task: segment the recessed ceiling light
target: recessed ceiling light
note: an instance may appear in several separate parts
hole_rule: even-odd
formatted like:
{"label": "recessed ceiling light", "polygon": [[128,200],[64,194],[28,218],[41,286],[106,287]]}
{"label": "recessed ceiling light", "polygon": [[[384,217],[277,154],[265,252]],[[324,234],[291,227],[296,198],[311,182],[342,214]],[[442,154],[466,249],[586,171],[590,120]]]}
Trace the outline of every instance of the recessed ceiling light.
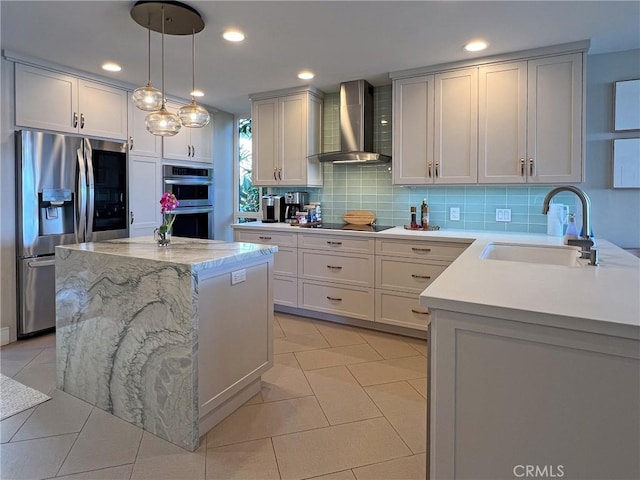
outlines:
{"label": "recessed ceiling light", "polygon": [[204,96],[204,92],[200,90],[195,90],[191,92],[190,91],[190,95],[196,97],[202,97]]}
{"label": "recessed ceiling light", "polygon": [[470,52],[474,52],[481,51],[487,48],[488,44],[487,42],[480,40],[475,40],[466,44],[464,47],[465,50]]}
{"label": "recessed ceiling light", "polygon": [[121,67],[117,64],[112,62],[107,62],[102,65],[102,69],[112,72],[117,72],[121,71]]}
{"label": "recessed ceiling light", "polygon": [[240,42],[244,40],[245,39],[245,35],[241,32],[237,30],[228,30],[223,33],[223,38],[228,41],[233,42]]}
{"label": "recessed ceiling light", "polygon": [[308,80],[314,78],[314,74],[312,72],[308,71],[302,71],[297,75],[299,79]]}

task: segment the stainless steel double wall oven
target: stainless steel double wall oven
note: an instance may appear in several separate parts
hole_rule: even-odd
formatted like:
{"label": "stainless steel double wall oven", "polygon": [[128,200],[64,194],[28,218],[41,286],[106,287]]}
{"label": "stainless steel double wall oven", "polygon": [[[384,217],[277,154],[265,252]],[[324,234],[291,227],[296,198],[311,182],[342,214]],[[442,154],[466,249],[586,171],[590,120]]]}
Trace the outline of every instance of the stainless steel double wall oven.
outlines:
{"label": "stainless steel double wall oven", "polygon": [[173,212],[177,215],[171,233],[176,236],[207,239],[213,239],[214,204],[213,199],[213,169],[209,167],[191,166],[163,165],[163,181],[164,191],[173,193],[179,201],[179,207]]}

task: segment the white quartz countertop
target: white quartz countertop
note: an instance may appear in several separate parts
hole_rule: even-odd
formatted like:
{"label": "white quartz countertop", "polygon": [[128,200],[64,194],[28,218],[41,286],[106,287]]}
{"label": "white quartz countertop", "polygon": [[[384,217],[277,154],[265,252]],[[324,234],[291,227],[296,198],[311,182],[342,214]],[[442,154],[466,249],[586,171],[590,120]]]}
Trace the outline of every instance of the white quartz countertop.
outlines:
{"label": "white quartz countertop", "polygon": [[391,238],[466,243],[469,247],[420,295],[420,303],[433,309],[441,309],[505,319],[517,318],[524,322],[540,324],[636,339],[640,339],[640,259],[605,240],[596,238],[596,245],[599,251],[600,265],[576,267],[500,260],[482,259],[481,255],[489,242],[554,246],[563,244],[562,238],[539,234],[444,230],[432,231],[410,231],[398,226],[378,233],[342,230],[326,230],[291,226],[287,224],[265,224],[253,222],[243,224],[234,224],[233,228],[250,228],[318,234],[372,236],[376,238]]}
{"label": "white quartz countertop", "polygon": [[82,251],[111,255],[184,265],[196,271],[219,267],[240,261],[252,259],[266,255],[271,255],[278,251],[278,246],[264,245],[239,242],[229,242],[175,237],[171,237],[171,244],[166,247],[159,247],[154,239],[150,237],[141,237],[117,239],[100,242],[93,242],[60,246],[55,248]]}

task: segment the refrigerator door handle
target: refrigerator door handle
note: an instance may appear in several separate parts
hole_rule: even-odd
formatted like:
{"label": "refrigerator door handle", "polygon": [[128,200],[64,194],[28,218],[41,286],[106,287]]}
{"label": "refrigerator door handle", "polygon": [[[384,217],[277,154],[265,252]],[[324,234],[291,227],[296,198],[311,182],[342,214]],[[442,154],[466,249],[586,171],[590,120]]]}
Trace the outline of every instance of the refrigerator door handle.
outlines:
{"label": "refrigerator door handle", "polygon": [[87,228],[85,241],[89,242],[93,240],[94,211],[95,207],[94,203],[95,199],[94,180],[94,169],[92,159],[92,148],[89,139],[84,139],[85,146],[84,150],[85,154],[85,160],[87,164],[88,186],[88,200],[87,205],[88,209],[87,216]]}
{"label": "refrigerator door handle", "polygon": [[81,243],[85,241],[86,227],[87,184],[86,177],[86,167],[82,150],[82,146],[77,150],[78,170],[78,194],[76,210],[77,212],[77,219],[76,242]]}
{"label": "refrigerator door handle", "polygon": [[27,265],[31,268],[38,268],[42,267],[55,266],[56,260],[54,259],[50,259],[52,260],[47,260],[31,261],[27,262]]}

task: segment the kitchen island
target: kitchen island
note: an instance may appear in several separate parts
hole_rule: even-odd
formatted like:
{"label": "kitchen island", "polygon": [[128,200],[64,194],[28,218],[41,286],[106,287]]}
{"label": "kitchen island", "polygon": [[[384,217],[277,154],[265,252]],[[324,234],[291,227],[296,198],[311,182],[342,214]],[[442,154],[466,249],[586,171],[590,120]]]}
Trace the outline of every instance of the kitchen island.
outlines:
{"label": "kitchen island", "polygon": [[[600,266],[586,265],[587,261],[570,266],[557,264],[540,248],[560,248],[561,239],[506,236],[488,233],[478,237],[421,296],[421,303],[429,308],[431,318],[429,338],[430,420],[429,424],[430,478],[518,478],[528,476],[571,479],[640,478],[640,280],[640,260],[605,240],[595,239],[600,253]],[[501,244],[501,248],[517,253],[507,259],[491,259],[488,252]],[[539,257],[533,262],[532,250]]]}
{"label": "kitchen island", "polygon": [[254,244],[173,238],[169,247],[159,247],[150,236],[56,247],[56,347],[58,388],[190,451],[198,447],[200,437],[260,390],[260,377],[273,363],[272,332],[273,313],[272,284],[273,256],[278,247]]}

